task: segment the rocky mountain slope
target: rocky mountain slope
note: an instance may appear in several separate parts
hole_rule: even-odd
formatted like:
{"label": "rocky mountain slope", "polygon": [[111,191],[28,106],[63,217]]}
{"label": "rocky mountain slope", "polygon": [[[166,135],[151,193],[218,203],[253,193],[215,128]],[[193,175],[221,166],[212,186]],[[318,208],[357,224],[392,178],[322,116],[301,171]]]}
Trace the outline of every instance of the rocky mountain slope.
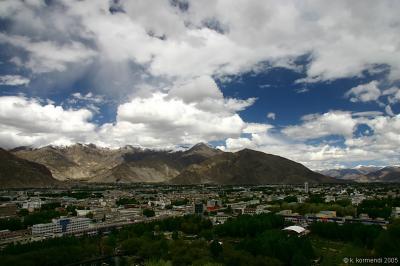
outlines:
{"label": "rocky mountain slope", "polygon": [[77,144],[65,147],[59,147],[49,146],[37,149],[23,148],[14,149],[12,152],[19,157],[46,165],[57,179],[62,180],[76,180],[94,182],[164,182],[169,180],[176,176],[186,167],[192,164],[199,163],[213,156],[222,152],[201,143],[194,146],[190,149],[186,151],[173,152],[169,151],[146,150],[129,146],[117,149],[111,149],[98,147],[92,144],[87,145],[81,144]]}
{"label": "rocky mountain slope", "polygon": [[357,182],[400,182],[400,167],[396,166],[378,167],[363,166],[359,167],[347,169],[334,169],[321,171],[322,174],[333,177],[338,179],[347,180],[351,180]]}
{"label": "rocky mountain slope", "polygon": [[182,172],[175,178],[171,180],[171,183],[178,184],[198,184],[202,183],[225,184],[296,184],[305,182],[316,183],[330,183],[337,182],[337,180],[312,171],[304,166],[300,164],[285,158],[248,149],[245,149],[235,153],[226,152],[215,156],[201,163],[190,166]]}
{"label": "rocky mountain slope", "polygon": [[372,181],[373,182],[400,182],[400,167],[396,166],[388,166],[367,174],[368,179]]}
{"label": "rocky mountain slope", "polygon": [[60,185],[60,182],[54,179],[50,171],[43,165],[23,159],[19,158],[11,153],[5,150],[0,148],[0,188],[25,188],[46,187],[50,187]]}
{"label": "rocky mountain slope", "polygon": [[210,147],[206,144],[200,143],[185,151],[167,151],[140,149],[129,146],[118,149],[101,148],[91,144],[87,145],[79,144],[66,147],[57,147],[49,146],[37,149],[25,148],[19,148],[11,151],[16,155],[22,158],[46,165],[58,180],[77,180],[90,182],[107,183],[121,182],[125,183],[138,182],[167,182],[177,184],[195,184],[204,183],[227,184],[272,184],[285,183],[283,184],[310,182],[315,183],[326,182],[336,182],[336,180],[314,172],[300,164],[281,157],[247,149],[234,153],[226,152]]}

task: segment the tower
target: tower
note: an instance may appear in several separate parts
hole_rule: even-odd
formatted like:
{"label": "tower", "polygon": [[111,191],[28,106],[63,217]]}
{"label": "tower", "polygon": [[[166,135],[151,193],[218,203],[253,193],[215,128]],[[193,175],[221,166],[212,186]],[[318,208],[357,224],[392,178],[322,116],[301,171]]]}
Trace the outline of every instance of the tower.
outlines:
{"label": "tower", "polygon": [[309,193],[309,189],[308,182],[305,182],[304,185],[304,189],[305,193]]}

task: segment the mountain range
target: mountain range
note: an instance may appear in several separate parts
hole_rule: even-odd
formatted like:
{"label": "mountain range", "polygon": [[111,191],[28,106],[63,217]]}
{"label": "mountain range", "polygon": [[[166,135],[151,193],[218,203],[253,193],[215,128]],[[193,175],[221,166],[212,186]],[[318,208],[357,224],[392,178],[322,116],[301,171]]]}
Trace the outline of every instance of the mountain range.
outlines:
{"label": "mountain range", "polygon": [[48,146],[40,148],[19,147],[9,151],[14,155],[20,158],[41,164],[48,168],[56,179],[61,181],[74,180],[95,183],[129,183],[138,182],[184,184],[202,184],[206,183],[219,184],[288,184],[308,182],[313,183],[327,183],[338,182],[336,179],[314,172],[300,164],[285,158],[248,149],[233,153],[215,149],[202,142],[187,150],[183,151],[151,150],[128,146],[116,149],[98,147],[92,144],[77,144],[69,146]]}
{"label": "mountain range", "polygon": [[61,182],[53,178],[51,172],[44,165],[19,158],[11,153],[5,150],[0,148],[0,188],[17,188],[40,187],[47,187],[60,186]]}
{"label": "mountain range", "polygon": [[384,167],[370,166],[360,166],[353,168],[337,169],[333,169],[320,171],[321,174],[343,180],[349,180],[357,182],[400,182],[400,166],[388,166]]}
{"label": "mountain range", "polygon": [[301,164],[282,157],[249,149],[245,149],[235,153],[227,152],[221,153],[206,160],[198,164],[194,164],[190,166],[183,171],[176,177],[171,180],[171,183],[182,184],[214,183],[219,184],[290,184],[307,182],[314,183],[332,183],[337,182],[337,180],[312,171]]}

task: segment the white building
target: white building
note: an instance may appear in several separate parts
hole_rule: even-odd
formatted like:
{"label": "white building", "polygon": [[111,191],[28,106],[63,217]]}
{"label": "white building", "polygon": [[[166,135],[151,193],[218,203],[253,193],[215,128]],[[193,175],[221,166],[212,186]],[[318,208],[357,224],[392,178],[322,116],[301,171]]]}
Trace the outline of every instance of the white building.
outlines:
{"label": "white building", "polygon": [[44,202],[39,198],[31,198],[29,201],[23,202],[22,207],[24,209],[28,209],[29,211],[33,211],[35,209],[40,209],[42,205]]}
{"label": "white building", "polygon": [[307,181],[306,183],[305,181],[304,186],[305,193],[309,193],[309,186]]}
{"label": "white building", "polygon": [[358,205],[362,203],[362,201],[366,199],[366,198],[364,195],[360,194],[354,194],[356,195],[352,196],[351,201],[353,205]]}
{"label": "white building", "polygon": [[213,216],[210,218],[213,224],[224,224],[230,217],[230,216],[223,213],[218,213],[217,215]]}
{"label": "white building", "polygon": [[331,202],[335,202],[336,200],[335,196],[331,195],[326,195],[325,198],[325,202],[328,202],[326,203]]}
{"label": "white building", "polygon": [[400,207],[393,207],[392,210],[392,217],[396,218],[400,218]]}
{"label": "white building", "polygon": [[80,232],[88,229],[92,219],[86,218],[61,218],[59,219],[53,219],[51,223],[41,224],[36,224],[32,226],[32,235],[36,235],[57,234],[62,234]]}

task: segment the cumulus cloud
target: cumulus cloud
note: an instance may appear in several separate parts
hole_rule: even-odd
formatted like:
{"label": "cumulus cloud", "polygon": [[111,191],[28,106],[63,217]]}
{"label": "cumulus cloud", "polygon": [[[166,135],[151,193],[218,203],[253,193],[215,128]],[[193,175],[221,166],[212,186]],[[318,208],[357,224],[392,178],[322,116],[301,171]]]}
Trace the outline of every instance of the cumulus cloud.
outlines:
{"label": "cumulus cloud", "polygon": [[365,102],[374,101],[378,100],[381,95],[381,91],[378,87],[378,81],[371,81],[370,83],[359,85],[350,89],[345,95],[346,97],[350,98],[350,101],[355,102]]}
{"label": "cumulus cloud", "polygon": [[76,92],[71,95],[73,98],[74,99],[82,101],[86,101],[95,103],[99,104],[104,102],[105,101],[104,96],[100,95],[95,95],[91,92],[88,92],[88,93],[84,95],[79,92]]}
{"label": "cumulus cloud", "polygon": [[387,96],[388,102],[390,104],[394,104],[400,102],[400,88],[396,87],[391,87],[391,88],[384,90],[382,94],[383,95]]}
{"label": "cumulus cloud", "polygon": [[[225,98],[213,79],[228,80],[231,76],[262,68],[265,64],[269,67],[284,67],[299,71],[297,57],[307,55],[306,77],[296,82],[330,81],[338,78],[362,76],[364,72],[376,73],[381,64],[389,68],[388,82],[394,84],[400,73],[400,18],[398,14],[400,2],[386,1],[371,1],[360,3],[353,1],[335,1],[327,4],[313,1],[231,1],[225,0],[187,1],[181,6],[175,1],[107,1],[19,1],[0,1],[0,18],[7,23],[0,35],[0,44],[9,48],[9,63],[36,80],[33,86],[58,88],[61,82],[71,84],[84,78],[94,88],[92,93],[75,92],[70,100],[86,102],[84,106],[73,109],[20,96],[0,97],[0,145],[43,145],[52,143],[93,142],[107,146],[116,146],[134,143],[148,147],[173,147],[178,144],[191,144],[201,141],[226,140],[225,149],[229,150],[250,147],[285,156],[318,167],[328,162],[338,164],[347,160],[382,158],[393,158],[398,152],[398,118],[391,107],[400,101],[400,91],[396,86],[381,91],[379,82],[375,81],[352,88],[345,95],[353,102],[379,101],[384,95],[387,117],[378,112],[359,114],[343,111],[332,111],[322,114],[313,114],[303,117],[300,124],[277,128],[266,124],[246,123],[238,114],[255,103],[256,98],[243,99]],[[90,121],[104,98],[97,95],[105,95],[110,98],[119,97],[116,105],[117,113],[114,122],[96,125]],[[309,140],[327,137],[333,135],[344,136],[345,147],[324,143],[313,145],[305,144]],[[11,85],[25,85],[31,82],[16,74],[12,77],[0,78],[1,83]],[[353,134],[360,123],[366,123],[373,131],[372,135],[355,138]],[[267,117],[275,120],[275,114],[271,113]]]}
{"label": "cumulus cloud", "polygon": [[22,96],[2,96],[0,100],[0,146],[5,147],[13,147],[23,145],[31,145],[38,146],[52,144],[68,144],[80,141],[87,141],[92,135],[96,127],[93,123],[89,123],[93,113],[86,109],[75,110],[69,109],[64,109],[60,106],[49,104],[44,105],[34,99],[28,99]]}
{"label": "cumulus cloud", "polygon": [[7,43],[19,48],[23,49],[29,53],[29,59],[25,62],[24,66],[30,69],[34,73],[39,73],[55,71],[65,71],[69,64],[76,63],[84,63],[95,55],[96,52],[87,47],[83,44],[75,41],[69,44],[59,44],[53,41],[34,41],[28,37],[15,35],[7,35],[3,33],[0,33],[0,43]]}
{"label": "cumulus cloud", "polygon": [[390,116],[394,116],[395,115],[392,109],[392,106],[400,101],[400,89],[395,86],[382,90],[379,87],[379,81],[375,80],[368,83],[359,85],[350,89],[350,90],[345,93],[345,97],[349,98],[351,102],[368,102],[375,101],[379,106],[384,107],[385,112]]}
{"label": "cumulus cloud", "polygon": [[319,114],[312,114],[302,117],[303,123],[299,125],[285,127],[282,132],[286,135],[294,139],[299,140],[303,140],[314,139],[331,135],[352,136],[356,123],[352,116],[350,112],[332,111],[321,115]]}
{"label": "cumulus cloud", "polygon": [[270,112],[267,114],[267,118],[270,119],[275,120],[276,118],[276,114],[272,112]]}
{"label": "cumulus cloud", "polygon": [[[130,102],[120,105],[118,109],[117,120],[116,125],[104,125],[102,129],[106,132],[111,131],[112,135],[119,134],[121,143],[140,143],[146,146],[172,146],[178,144],[193,144],[199,142],[216,140],[230,136],[239,136],[245,125],[244,121],[235,113],[208,111],[200,108],[194,103],[187,103],[181,99],[173,98],[169,98],[167,94],[157,93],[148,98],[135,98]],[[132,139],[128,138],[132,135]]]}
{"label": "cumulus cloud", "polygon": [[208,98],[215,99],[222,99],[223,95],[215,82],[211,77],[207,76],[202,76],[192,80],[189,82],[180,82],[173,87],[173,88],[169,90],[169,95],[172,97],[177,97],[183,100],[188,103],[193,102],[200,102]]}
{"label": "cumulus cloud", "polygon": [[12,24],[7,33],[0,34],[0,41],[25,50],[30,55],[24,65],[35,72],[54,71],[65,71],[69,63],[86,63],[94,58],[103,66],[117,62],[123,64],[125,69],[132,69],[128,62],[139,65],[154,77],[161,76],[172,78],[189,78],[201,76],[238,74],[256,68],[259,63],[267,61],[272,66],[296,67],[293,59],[304,54],[310,54],[310,61],[307,71],[307,81],[330,80],[337,78],[361,75],[364,70],[374,71],[376,65],[385,64],[392,68],[390,74],[393,79],[400,73],[400,49],[395,45],[399,40],[399,19],[396,11],[400,4],[387,1],[370,1],[368,5],[351,2],[335,2],[328,5],[311,1],[298,2],[252,1],[239,1],[234,4],[230,1],[223,0],[200,3],[189,0],[183,9],[167,0],[154,1],[151,5],[146,1],[121,1],[116,4],[112,1],[62,1],[50,4],[39,1],[37,5],[25,2],[9,1],[1,2],[1,16]]}
{"label": "cumulus cloud", "polygon": [[[268,125],[268,130],[264,131],[257,131],[245,137],[229,138],[225,141],[225,145],[219,148],[229,151],[236,151],[245,148],[250,148],[273,154],[279,155],[302,163],[313,169],[322,169],[344,167],[351,165],[352,162],[369,161],[376,161],[385,165],[396,164],[398,160],[400,138],[398,133],[400,128],[400,116],[386,117],[382,114],[375,116],[356,116],[352,118],[352,114],[348,112],[347,113],[335,111],[319,115],[312,115],[306,118],[306,121],[301,126],[291,126],[284,128],[280,133],[278,129]],[[332,142],[317,142],[313,144],[307,144],[304,140],[316,138],[323,136],[331,136],[336,135],[342,136],[344,140],[343,144]],[[330,121],[340,117],[347,120],[352,126],[346,129],[338,130],[333,130],[327,125],[333,123]],[[372,134],[356,136],[353,134],[358,126],[362,124],[367,125],[372,129]],[[308,138],[302,131],[296,131],[302,126],[310,136]],[[326,124],[322,126],[318,126],[316,122]],[[303,133],[300,135],[296,135],[297,132]]]}
{"label": "cumulus cloud", "polygon": [[[170,96],[166,93],[157,92],[148,97],[136,97],[118,107],[116,122],[97,125],[90,122],[95,112],[88,107],[77,109],[65,109],[52,103],[42,103],[35,99],[31,99],[21,96],[0,97],[0,126],[2,130],[0,137],[0,146],[8,147],[12,146],[27,145],[39,146],[56,143],[91,142],[101,145],[115,147],[133,143],[146,147],[157,148],[174,147],[179,144],[192,144],[222,139],[229,137],[238,137],[245,128],[250,129],[235,111],[242,107],[233,107],[223,98],[218,101],[214,101],[214,105],[220,105],[211,110],[207,110],[199,106],[197,102],[186,102],[182,99]],[[97,99],[91,92],[85,95],[76,93],[72,96],[78,99],[90,100]],[[266,130],[265,126],[262,130]]]}
{"label": "cumulus cloud", "polygon": [[28,85],[30,81],[30,79],[19,75],[2,75],[4,76],[0,76],[0,85],[13,86],[21,86]]}

